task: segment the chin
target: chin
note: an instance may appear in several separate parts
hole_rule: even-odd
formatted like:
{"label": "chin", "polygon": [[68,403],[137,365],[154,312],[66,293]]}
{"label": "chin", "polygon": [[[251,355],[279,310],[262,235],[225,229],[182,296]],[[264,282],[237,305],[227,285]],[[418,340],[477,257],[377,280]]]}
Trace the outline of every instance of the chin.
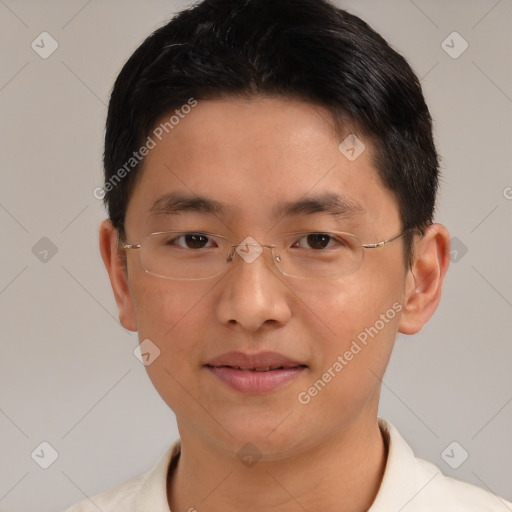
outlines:
{"label": "chin", "polygon": [[299,450],[304,450],[313,444],[313,436],[320,434],[313,424],[309,430],[304,422],[298,422],[298,415],[284,409],[278,414],[262,414],[259,418],[256,413],[248,414],[242,414],[235,418],[230,415],[221,415],[224,419],[223,425],[232,437],[223,431],[222,444],[230,451],[238,454],[240,450],[250,450],[252,446],[259,453],[263,460],[277,460],[284,459]]}

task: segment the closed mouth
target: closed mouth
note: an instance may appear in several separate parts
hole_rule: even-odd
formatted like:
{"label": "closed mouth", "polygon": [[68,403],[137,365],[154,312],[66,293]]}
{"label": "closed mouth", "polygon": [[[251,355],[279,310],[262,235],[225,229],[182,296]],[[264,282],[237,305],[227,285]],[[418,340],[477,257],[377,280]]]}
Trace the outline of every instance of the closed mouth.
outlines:
{"label": "closed mouth", "polygon": [[225,365],[211,365],[207,364],[206,366],[212,368],[229,368],[237,370],[245,371],[264,372],[279,370],[284,370],[292,368],[306,368],[306,365],[296,365],[282,366],[284,365],[276,366],[250,367],[245,367]]}

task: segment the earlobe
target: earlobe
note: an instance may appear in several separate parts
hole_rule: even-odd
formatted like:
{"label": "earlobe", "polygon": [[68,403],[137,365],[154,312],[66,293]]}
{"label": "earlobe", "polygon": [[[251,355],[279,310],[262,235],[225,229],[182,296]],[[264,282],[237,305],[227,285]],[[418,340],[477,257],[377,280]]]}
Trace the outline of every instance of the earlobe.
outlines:
{"label": "earlobe", "polygon": [[449,251],[450,237],[446,228],[440,224],[432,224],[426,228],[424,236],[416,242],[414,249],[414,260],[407,274],[402,313],[398,328],[399,332],[406,334],[414,334],[420,331],[436,310],[440,300],[444,278],[449,265]]}
{"label": "earlobe", "polygon": [[106,219],[101,224],[99,230],[99,243],[101,255],[107,271],[118,309],[120,323],[128,330],[133,331],[137,331],[136,318],[134,306],[128,284],[127,273],[118,252],[117,246],[118,242],[117,237],[117,231],[112,224],[110,220]]}

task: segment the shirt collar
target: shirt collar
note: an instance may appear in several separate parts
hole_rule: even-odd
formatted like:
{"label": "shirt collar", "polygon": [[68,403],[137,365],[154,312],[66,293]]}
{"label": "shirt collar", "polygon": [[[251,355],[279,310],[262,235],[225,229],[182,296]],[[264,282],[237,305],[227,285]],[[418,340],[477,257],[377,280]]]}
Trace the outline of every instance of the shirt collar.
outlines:
{"label": "shirt collar", "polygon": [[416,458],[411,448],[393,425],[379,416],[378,421],[380,429],[388,443],[388,456],[382,481],[376,497],[368,512],[388,512],[392,510],[404,510],[408,503],[413,501],[420,492],[441,472],[433,466],[427,470],[427,468],[420,469]]}
{"label": "shirt collar", "polygon": [[167,495],[167,477],[171,463],[176,463],[181,452],[181,446],[179,438],[168,448],[153,467],[145,475],[141,483],[140,491],[137,495],[136,500],[136,506],[135,510],[138,512],[170,512]]}

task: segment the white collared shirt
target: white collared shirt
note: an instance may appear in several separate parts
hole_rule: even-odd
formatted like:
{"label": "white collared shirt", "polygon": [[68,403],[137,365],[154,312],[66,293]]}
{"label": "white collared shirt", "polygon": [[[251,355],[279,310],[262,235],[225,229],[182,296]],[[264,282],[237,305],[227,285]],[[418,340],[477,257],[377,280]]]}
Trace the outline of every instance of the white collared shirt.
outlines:
{"label": "white collared shirt", "polygon": [[[436,466],[429,462],[415,457],[411,448],[391,423],[379,417],[379,426],[388,440],[388,455],[384,475],[377,495],[368,512],[512,512],[512,503],[478,487],[456,479],[444,476]],[[167,497],[167,477],[170,464],[180,454],[180,442],[178,439],[169,447],[152,468],[136,477],[117,486],[86,499],[69,508],[65,512],[113,512],[170,512]]]}

